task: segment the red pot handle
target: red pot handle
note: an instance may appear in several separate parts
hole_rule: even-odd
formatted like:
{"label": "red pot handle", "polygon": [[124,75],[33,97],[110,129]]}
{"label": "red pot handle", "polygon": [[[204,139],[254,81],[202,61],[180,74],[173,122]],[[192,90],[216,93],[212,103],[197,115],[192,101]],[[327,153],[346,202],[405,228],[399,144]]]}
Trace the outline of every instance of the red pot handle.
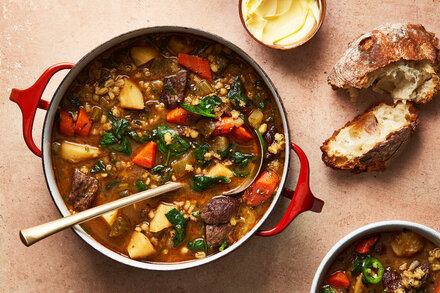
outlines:
{"label": "red pot handle", "polygon": [[314,197],[309,186],[309,162],[303,150],[295,144],[291,142],[291,148],[295,151],[299,158],[301,166],[297,185],[294,191],[287,188],[283,190],[282,195],[291,199],[291,201],[284,216],[276,226],[268,230],[261,230],[257,231],[257,235],[262,236],[274,236],[281,232],[301,213],[309,210],[315,212],[320,213],[324,204],[322,200]]}
{"label": "red pot handle", "polygon": [[22,90],[14,88],[11,90],[10,100],[18,104],[21,110],[23,117],[23,134],[25,142],[31,151],[36,155],[41,157],[41,151],[35,144],[32,135],[32,129],[36,111],[39,108],[45,110],[49,109],[49,102],[42,99],[41,96],[49,81],[56,72],[63,69],[69,69],[73,68],[74,64],[65,62],[56,64],[48,68],[32,86],[26,89]]}

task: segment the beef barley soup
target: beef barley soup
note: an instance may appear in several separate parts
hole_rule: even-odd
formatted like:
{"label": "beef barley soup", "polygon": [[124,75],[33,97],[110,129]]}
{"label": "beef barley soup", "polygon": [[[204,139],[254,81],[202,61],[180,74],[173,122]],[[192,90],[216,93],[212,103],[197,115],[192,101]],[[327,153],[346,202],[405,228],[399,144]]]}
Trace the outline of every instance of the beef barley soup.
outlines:
{"label": "beef barley soup", "polygon": [[361,240],[350,246],[339,255],[328,271],[320,293],[337,293],[341,292],[362,293],[374,292],[379,293],[385,292],[404,293],[440,293],[440,248],[432,242],[412,231],[406,229],[402,231],[388,232],[372,235]]}
{"label": "beef barley soup", "polygon": [[[281,118],[272,96],[253,69],[229,49],[211,41],[189,35],[157,34],[127,42],[103,54],[82,71],[61,101],[52,136],[52,152],[53,166],[58,188],[67,206],[73,213],[173,181],[184,184],[181,190],[123,208],[82,224],[83,228],[100,243],[121,254],[134,259],[159,262],[174,262],[202,258],[225,249],[250,231],[266,211],[279,185],[284,163],[285,142]],[[263,168],[256,181],[243,193],[233,196],[220,196],[224,192],[243,184],[256,168],[257,156],[264,156]],[[260,154],[259,139],[264,141],[266,153]]]}

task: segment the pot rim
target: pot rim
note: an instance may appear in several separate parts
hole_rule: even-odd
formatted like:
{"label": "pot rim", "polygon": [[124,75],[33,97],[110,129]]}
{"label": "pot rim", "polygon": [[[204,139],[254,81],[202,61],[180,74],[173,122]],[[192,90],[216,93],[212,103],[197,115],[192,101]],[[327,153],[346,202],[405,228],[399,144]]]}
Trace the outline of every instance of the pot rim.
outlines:
{"label": "pot rim", "polygon": [[351,232],[338,241],[328,252],[323,259],[315,273],[310,291],[310,293],[318,293],[324,277],[330,267],[338,255],[349,246],[359,239],[375,233],[396,231],[405,228],[416,232],[436,244],[440,245],[440,233],[433,229],[418,223],[401,220],[391,220],[385,221],[375,222],[359,228]]}
{"label": "pot rim", "polygon": [[[184,33],[207,39],[221,44],[228,47],[250,65],[264,81],[275,100],[276,104],[281,116],[285,137],[286,145],[290,144],[290,135],[288,122],[285,109],[280,97],[274,85],[270,79],[260,66],[243,50],[234,44],[215,34],[197,29],[193,28],[176,26],[155,26],[135,30],[124,33],[109,40],[98,46],[82,57],[70,71],[66,75],[57,88],[53,96],[43,124],[42,147],[42,162],[45,179],[51,196],[58,210],[62,216],[68,216],[70,214],[61,196],[56,184],[52,166],[51,149],[51,137],[54,118],[56,110],[61,99],[73,81],[81,70],[102,53],[118,45],[125,41],[149,34],[166,33]],[[144,269],[164,271],[177,270],[194,267],[211,262],[232,252],[252,236],[265,221],[272,212],[275,206],[278,202],[286,182],[289,169],[290,153],[291,149],[286,146],[283,173],[279,187],[269,207],[266,212],[250,231],[227,249],[202,259],[180,262],[169,263],[149,262],[144,262],[128,258],[106,247],[96,240],[82,229],[80,225],[76,225],[71,229],[93,248],[110,258],[121,263],[131,266]]]}

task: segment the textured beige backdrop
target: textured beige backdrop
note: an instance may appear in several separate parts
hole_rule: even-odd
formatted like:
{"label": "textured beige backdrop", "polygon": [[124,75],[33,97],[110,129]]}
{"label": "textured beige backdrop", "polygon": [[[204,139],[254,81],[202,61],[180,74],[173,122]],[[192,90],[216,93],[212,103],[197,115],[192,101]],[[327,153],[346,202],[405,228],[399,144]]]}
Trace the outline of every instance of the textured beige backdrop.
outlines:
{"label": "textured beige backdrop", "polygon": [[[399,219],[415,221],[439,230],[440,172],[440,97],[420,108],[420,128],[404,153],[386,172],[353,175],[328,169],[321,163],[319,145],[338,128],[380,97],[369,94],[368,102],[350,103],[346,93],[334,93],[326,82],[326,76],[349,42],[360,34],[386,22],[412,22],[424,24],[427,29],[440,35],[440,2],[436,0],[349,1],[329,0],[326,18],[322,28],[312,41],[297,49],[286,52],[271,50],[256,43],[242,28],[238,14],[238,1],[103,1],[18,1],[0,0],[0,191],[0,292],[125,292],[133,291],[156,292],[308,292],[315,270],[326,253],[341,237],[360,226],[380,220]],[[40,159],[28,150],[22,138],[20,110],[8,98],[12,87],[25,88],[32,84],[47,67],[61,61],[75,62],[94,47],[119,34],[135,29],[155,25],[178,25],[195,27],[217,34],[233,42],[250,54],[268,74],[278,89],[287,110],[293,139],[308,155],[311,166],[311,185],[315,195],[326,201],[322,214],[306,213],[301,215],[280,235],[270,238],[253,237],[238,250],[219,260],[201,267],[178,272],[156,272],[139,270],[117,263],[96,252],[68,229],[29,248],[23,247],[18,236],[18,229],[58,218],[59,214],[50,197],[45,183]],[[288,202],[283,198],[265,227],[279,219]],[[35,124],[34,135],[39,142],[44,112],[39,111]],[[60,73],[47,88],[45,95],[49,100],[61,77]],[[297,164],[293,160],[290,185],[294,186]]]}

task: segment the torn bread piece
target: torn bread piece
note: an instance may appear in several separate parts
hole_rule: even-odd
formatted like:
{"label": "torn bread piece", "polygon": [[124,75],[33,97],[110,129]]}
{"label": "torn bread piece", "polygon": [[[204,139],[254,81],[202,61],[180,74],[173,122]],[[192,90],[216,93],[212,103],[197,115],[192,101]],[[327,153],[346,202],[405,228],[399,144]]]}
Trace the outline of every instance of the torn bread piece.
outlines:
{"label": "torn bread piece", "polygon": [[439,41],[434,34],[427,31],[422,25],[412,24],[390,24],[381,26],[362,36],[350,44],[344,55],[333,68],[328,77],[328,82],[334,89],[341,88],[347,89],[352,97],[356,96],[359,89],[372,87],[374,91],[381,93],[389,93],[395,101],[412,101],[416,103],[428,103],[440,90],[440,79],[437,72],[439,68]]}
{"label": "torn bread piece", "polygon": [[405,103],[401,102],[394,104],[389,104],[382,102],[373,106],[365,112],[346,124],[344,127],[334,132],[335,133],[321,145],[322,159],[327,166],[337,169],[345,170],[349,170],[354,173],[358,173],[371,170],[378,171],[384,170],[391,160],[401,152],[417,127],[418,123],[418,112],[413,103],[409,102]]}

